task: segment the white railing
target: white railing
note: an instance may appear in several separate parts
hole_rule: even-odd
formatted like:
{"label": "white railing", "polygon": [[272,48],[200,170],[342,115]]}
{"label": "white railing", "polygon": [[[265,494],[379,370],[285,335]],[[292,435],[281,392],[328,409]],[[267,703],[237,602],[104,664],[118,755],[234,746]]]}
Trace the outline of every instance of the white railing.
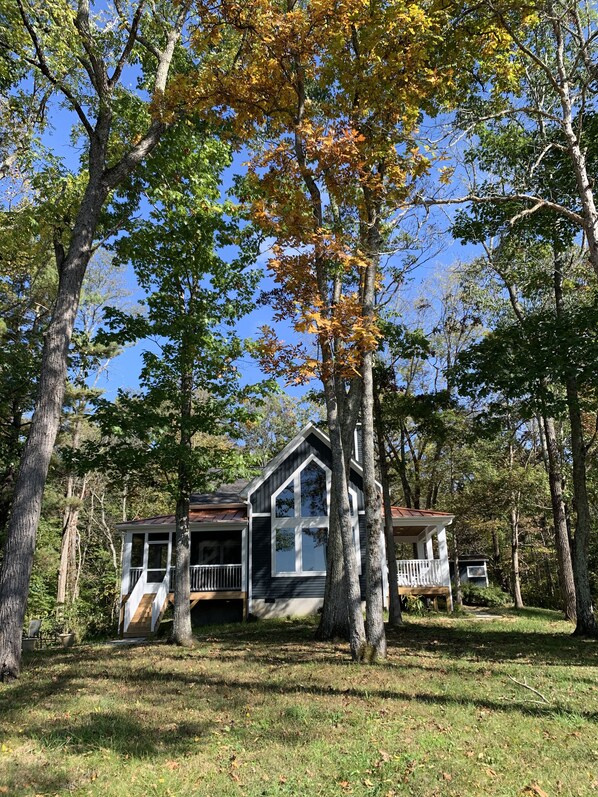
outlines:
{"label": "white railing", "polygon": [[125,604],[124,611],[123,633],[127,631],[130,624],[145,592],[146,582],[146,572],[142,570],[130,594],[128,599]]}
{"label": "white railing", "polygon": [[397,560],[398,576],[398,586],[403,587],[449,586],[449,584],[444,572],[443,562],[437,559],[433,560],[413,559],[415,560]]}
{"label": "white railing", "polygon": [[[226,564],[224,565],[199,565],[190,567],[190,580],[191,584],[190,588],[192,592],[238,591],[241,591],[242,579],[242,564]],[[175,567],[172,567],[170,577],[170,590],[174,590]]]}
{"label": "white railing", "polygon": [[129,589],[128,587],[129,592],[132,591],[143,571],[143,567],[132,567],[129,571]]}
{"label": "white railing", "polygon": [[152,603],[152,610],[151,631],[154,632],[156,628],[165,603],[167,599],[169,588],[169,576],[167,573],[161,583]]}

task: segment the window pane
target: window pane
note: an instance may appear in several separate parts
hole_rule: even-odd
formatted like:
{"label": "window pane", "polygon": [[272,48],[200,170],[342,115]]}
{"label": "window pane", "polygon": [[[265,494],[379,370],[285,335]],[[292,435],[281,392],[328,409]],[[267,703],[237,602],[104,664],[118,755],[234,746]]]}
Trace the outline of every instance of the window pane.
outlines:
{"label": "window pane", "polygon": [[202,565],[221,564],[221,549],[219,541],[201,541],[199,548],[199,564]]}
{"label": "window pane", "polygon": [[326,556],[327,528],[304,528],[302,531],[302,567],[303,571],[326,571]]}
{"label": "window pane", "polygon": [[327,515],[326,486],[326,475],[324,470],[313,461],[301,472],[301,517],[322,517]]}
{"label": "window pane", "polygon": [[286,528],[276,530],[276,551],[275,566],[276,572],[295,572],[295,528]]}
{"label": "window pane", "polygon": [[157,533],[148,533],[148,542],[168,542],[169,536],[169,532],[161,532]]}
{"label": "window pane", "polygon": [[131,567],[142,567],[143,565],[145,534],[133,534],[132,538],[131,559]]}
{"label": "window pane", "polygon": [[165,569],[167,564],[168,546],[165,544],[151,544],[148,549],[148,569]]}
{"label": "window pane", "polygon": [[292,482],[279,494],[276,500],[276,511],[275,513],[276,517],[292,517],[295,515],[294,506],[294,486]]}

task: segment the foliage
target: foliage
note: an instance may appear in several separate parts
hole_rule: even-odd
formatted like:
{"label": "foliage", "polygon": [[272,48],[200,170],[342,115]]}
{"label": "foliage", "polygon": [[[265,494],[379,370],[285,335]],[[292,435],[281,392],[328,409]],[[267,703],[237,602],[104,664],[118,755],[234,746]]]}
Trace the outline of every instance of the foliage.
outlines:
{"label": "foliage", "polygon": [[468,605],[481,606],[496,608],[504,607],[512,604],[512,600],[511,596],[503,591],[500,587],[493,585],[486,587],[481,587],[467,582],[462,584],[463,602]]}

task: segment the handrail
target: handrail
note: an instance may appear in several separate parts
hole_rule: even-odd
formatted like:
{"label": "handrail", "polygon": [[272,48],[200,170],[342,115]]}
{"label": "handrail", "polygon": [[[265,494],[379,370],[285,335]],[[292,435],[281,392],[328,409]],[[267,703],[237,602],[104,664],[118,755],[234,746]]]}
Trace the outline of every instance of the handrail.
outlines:
{"label": "handrail", "polygon": [[425,560],[423,559],[415,559],[411,560],[397,560],[398,578],[398,585],[402,587],[449,586],[449,583],[446,579],[442,560],[438,559]]}
{"label": "handrail", "polygon": [[154,632],[158,624],[162,610],[167,599],[169,588],[169,573],[167,572],[156,594],[152,603],[152,610],[151,631]]}
{"label": "handrail", "polygon": [[[190,566],[190,587],[192,592],[240,591],[242,586],[242,563],[235,563],[234,564],[194,565]],[[174,589],[174,580],[175,568],[171,566],[170,583],[172,592]]]}
{"label": "handrail", "polygon": [[124,610],[123,633],[127,632],[129,626],[132,620],[144,594],[147,581],[147,575],[144,570],[139,577],[125,604]]}

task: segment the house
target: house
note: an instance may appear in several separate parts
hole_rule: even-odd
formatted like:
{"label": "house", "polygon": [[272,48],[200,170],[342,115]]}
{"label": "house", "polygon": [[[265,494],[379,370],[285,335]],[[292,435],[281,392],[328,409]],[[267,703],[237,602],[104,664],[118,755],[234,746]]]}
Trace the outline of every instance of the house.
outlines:
{"label": "house", "polygon": [[[331,454],[328,436],[310,423],[251,481],[232,484],[210,494],[192,496],[190,514],[191,544],[191,604],[194,618],[230,619],[254,616],[258,618],[313,614],[322,606],[325,585],[326,549],[331,472]],[[118,528],[124,535],[123,545],[120,631],[126,636],[144,635],[155,630],[169,601],[173,599],[173,547],[175,527],[174,514],[121,523]],[[415,558],[398,561],[400,594],[446,596],[448,609],[452,609],[446,529],[454,517],[440,512],[393,507],[392,519],[396,542],[412,545]],[[365,589],[365,528],[362,468],[356,458],[350,464],[349,497],[362,594]]]}

